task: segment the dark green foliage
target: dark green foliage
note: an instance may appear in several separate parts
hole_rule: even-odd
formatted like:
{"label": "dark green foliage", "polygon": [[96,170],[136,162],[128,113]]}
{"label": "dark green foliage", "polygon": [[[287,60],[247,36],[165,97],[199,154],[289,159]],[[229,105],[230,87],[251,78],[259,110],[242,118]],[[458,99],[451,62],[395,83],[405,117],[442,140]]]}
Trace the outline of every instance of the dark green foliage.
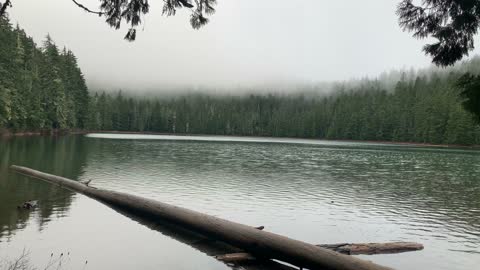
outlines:
{"label": "dark green foliage", "polygon": [[161,132],[179,134],[209,134],[316,138],[462,144],[480,144],[480,128],[468,111],[478,113],[479,105],[478,93],[480,77],[472,75],[460,76],[466,72],[479,73],[479,60],[473,60],[448,73],[428,72],[418,76],[404,75],[394,87],[387,87],[382,80],[365,80],[352,86],[336,86],[331,96],[321,96],[314,94],[264,95],[218,96],[194,94],[169,98],[134,98],[121,92],[113,94],[97,93],[90,96],[76,59],[72,52],[66,49],[59,50],[50,37],[46,38],[41,49],[19,28],[14,28],[5,20],[0,20],[0,129],[19,131],[62,129],[75,129]]}
{"label": "dark green foliage", "polygon": [[[87,12],[106,17],[107,24],[116,29],[120,29],[122,21],[123,21],[130,25],[130,26],[125,37],[126,40],[131,41],[135,40],[136,36],[136,28],[142,21],[142,16],[145,16],[149,12],[150,6],[148,0],[100,0],[100,11],[93,11],[74,0],[72,1]],[[179,8],[186,8],[191,11],[190,22],[193,28],[197,29],[208,23],[208,19],[206,16],[215,13],[214,5],[216,4],[216,0],[164,0],[164,4],[162,14],[168,16],[174,16]]]}
{"label": "dark green foliage", "polygon": [[432,44],[427,44],[424,48],[425,53],[433,57],[433,62],[438,65],[443,66],[452,65],[465,56],[474,48],[474,39],[480,25],[480,1],[476,0],[422,0],[420,5],[415,5],[412,0],[402,0],[398,6],[397,11],[399,18],[400,25],[406,30],[414,32],[414,37],[421,38],[434,37],[437,41]]}
{"label": "dark green foliage", "polygon": [[7,7],[11,7],[12,6],[11,1],[12,0],[5,0],[2,4],[0,1],[0,17],[2,17],[6,12]]}
{"label": "dark green foliage", "polygon": [[38,48],[31,38],[27,36],[23,30],[18,27],[12,28],[6,19],[0,19],[0,126],[14,131],[84,128],[86,124],[87,110],[89,102],[89,96],[85,81],[72,52],[67,50],[60,51],[48,35],[42,48]]}
{"label": "dark green foliage", "polygon": [[461,95],[464,99],[463,104],[466,110],[470,112],[476,116],[476,120],[480,123],[480,75],[475,76],[467,73],[458,80],[458,85],[461,90]]}
{"label": "dark green foliage", "polygon": [[91,100],[92,116],[90,129],[147,132],[158,132],[178,134],[203,134],[290,137],[409,142],[444,144],[480,144],[480,127],[475,123],[471,114],[464,110],[460,90],[456,85],[458,73],[442,74],[433,73],[426,76],[418,76],[411,79],[402,78],[392,89],[386,89],[379,80],[365,81],[354,87],[337,87],[332,96],[309,96],[305,94],[281,95],[212,96],[204,94],[193,94],[172,98],[156,98],[144,99],[125,96],[120,92],[114,95],[96,94]]}

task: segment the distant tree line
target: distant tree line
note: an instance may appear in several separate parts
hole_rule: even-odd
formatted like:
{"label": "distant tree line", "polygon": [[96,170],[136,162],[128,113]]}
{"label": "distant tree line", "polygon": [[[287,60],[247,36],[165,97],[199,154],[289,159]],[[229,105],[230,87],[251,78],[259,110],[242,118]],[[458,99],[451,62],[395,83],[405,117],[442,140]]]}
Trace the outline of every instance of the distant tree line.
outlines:
{"label": "distant tree line", "polygon": [[448,72],[426,72],[415,75],[404,74],[393,87],[380,80],[367,80],[354,84],[337,84],[330,95],[294,94],[255,94],[238,96],[198,94],[190,94],[173,97],[156,97],[146,98],[127,96],[121,92],[113,93],[97,92],[89,94],[85,81],[73,53],[66,49],[59,50],[48,35],[41,49],[18,27],[14,28],[5,20],[0,20],[0,129],[15,131],[49,130],[56,129],[113,130],[121,131],[158,132],[177,134],[206,134],[293,137],[363,140],[400,141],[425,143],[480,144],[480,127],[469,112],[463,108],[476,109],[477,103],[464,103],[469,89],[478,89],[480,77],[472,75],[461,75],[467,72],[480,73],[480,59],[473,60],[457,69],[452,69]]}
{"label": "distant tree line", "polygon": [[88,89],[75,57],[73,53],[65,48],[59,49],[48,35],[41,48],[37,47],[32,38],[27,36],[23,30],[18,27],[14,28],[9,24],[8,20],[0,18],[0,128],[15,130],[33,130],[50,129],[85,128],[89,97]]}
{"label": "distant tree line", "polygon": [[333,95],[318,97],[313,97],[301,94],[279,95],[214,96],[203,94],[193,94],[172,98],[144,99],[124,96],[121,92],[115,94],[95,93],[91,100],[88,128],[94,130],[143,131],[179,134],[204,134],[291,137],[411,142],[457,144],[480,144],[480,126],[474,121],[473,116],[462,107],[462,99],[456,83],[459,75],[452,73],[445,76],[433,75],[400,80],[393,89],[384,89],[378,81],[367,81],[356,87],[348,89],[338,86]]}

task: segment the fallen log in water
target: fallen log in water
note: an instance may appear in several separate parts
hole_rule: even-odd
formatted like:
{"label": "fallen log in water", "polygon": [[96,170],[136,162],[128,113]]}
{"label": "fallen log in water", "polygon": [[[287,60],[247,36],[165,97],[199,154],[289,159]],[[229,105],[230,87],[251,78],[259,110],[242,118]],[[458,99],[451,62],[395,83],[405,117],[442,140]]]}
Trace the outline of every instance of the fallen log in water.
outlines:
{"label": "fallen log in water", "polygon": [[[322,244],[317,246],[337,252],[344,254],[351,255],[363,255],[386,254],[390,254],[421,250],[424,248],[422,244],[409,242],[392,242],[390,243],[352,243],[330,244]],[[226,262],[238,262],[256,260],[256,258],[251,254],[243,252],[237,253],[232,253],[220,255],[215,256],[215,258],[221,261]]]}
{"label": "fallen log in water", "polygon": [[385,270],[389,268],[313,245],[276,234],[257,229],[253,227],[207,215],[198,212],[125,193],[93,188],[81,183],[66,178],[45,173],[24,167],[12,165],[11,169],[20,173],[47,181],[80,193],[100,201],[143,215],[168,221],[192,230],[199,233],[225,242],[246,251],[254,256],[274,259],[310,269],[355,270]]}
{"label": "fallen log in water", "polygon": [[[144,215],[142,216],[137,215],[131,211],[126,211],[125,209],[114,206],[110,204],[105,204],[110,208],[138,223],[173,239],[189,246],[208,256],[214,257],[218,254],[230,254],[242,252],[244,251],[232,246],[224,242],[213,239],[176,225],[157,218],[149,218]],[[298,267],[283,264],[274,260],[261,258],[257,258],[254,260],[247,260],[230,262],[222,261],[224,263],[231,269],[253,270],[298,270]]]}

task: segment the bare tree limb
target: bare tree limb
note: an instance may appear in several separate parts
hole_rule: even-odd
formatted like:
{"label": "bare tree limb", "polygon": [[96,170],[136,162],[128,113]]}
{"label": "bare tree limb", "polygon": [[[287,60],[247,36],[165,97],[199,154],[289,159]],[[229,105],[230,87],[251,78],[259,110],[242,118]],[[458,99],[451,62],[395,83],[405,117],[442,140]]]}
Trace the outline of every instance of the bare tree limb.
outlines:
{"label": "bare tree limb", "polygon": [[[99,15],[100,16],[101,16],[105,13],[102,12],[96,11],[91,10],[85,6],[79,3],[75,0],[72,0],[77,6],[83,9],[87,12]],[[10,0],[6,0],[8,1]]]}

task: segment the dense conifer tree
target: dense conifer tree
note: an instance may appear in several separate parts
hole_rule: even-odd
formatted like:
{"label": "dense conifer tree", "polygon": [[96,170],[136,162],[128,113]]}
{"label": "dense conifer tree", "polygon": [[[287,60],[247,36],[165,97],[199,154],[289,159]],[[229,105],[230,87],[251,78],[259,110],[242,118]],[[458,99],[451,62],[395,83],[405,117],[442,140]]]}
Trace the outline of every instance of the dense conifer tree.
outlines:
{"label": "dense conifer tree", "polygon": [[31,130],[84,128],[87,115],[89,96],[85,81],[72,52],[64,49],[61,53],[49,35],[47,36],[42,48],[38,48],[32,39],[26,35],[24,31],[18,27],[13,28],[6,19],[0,17],[0,127],[16,131]]}
{"label": "dense conifer tree", "polygon": [[121,93],[111,94],[103,93],[93,95],[91,107],[94,111],[91,115],[100,115],[97,126],[101,129],[111,129],[126,131],[146,131],[179,134],[189,133],[194,134],[269,136],[338,139],[411,142],[443,144],[480,144],[480,127],[474,120],[473,116],[462,107],[461,89],[457,87],[456,82],[460,73],[456,72],[435,74],[431,72],[408,79],[404,77],[391,89],[382,87],[382,83],[376,80],[366,80],[355,86],[349,87],[340,86],[333,90],[335,94],[327,96],[310,94],[272,95],[211,96],[206,94],[192,94],[170,98],[154,97],[147,99],[128,97]]}

